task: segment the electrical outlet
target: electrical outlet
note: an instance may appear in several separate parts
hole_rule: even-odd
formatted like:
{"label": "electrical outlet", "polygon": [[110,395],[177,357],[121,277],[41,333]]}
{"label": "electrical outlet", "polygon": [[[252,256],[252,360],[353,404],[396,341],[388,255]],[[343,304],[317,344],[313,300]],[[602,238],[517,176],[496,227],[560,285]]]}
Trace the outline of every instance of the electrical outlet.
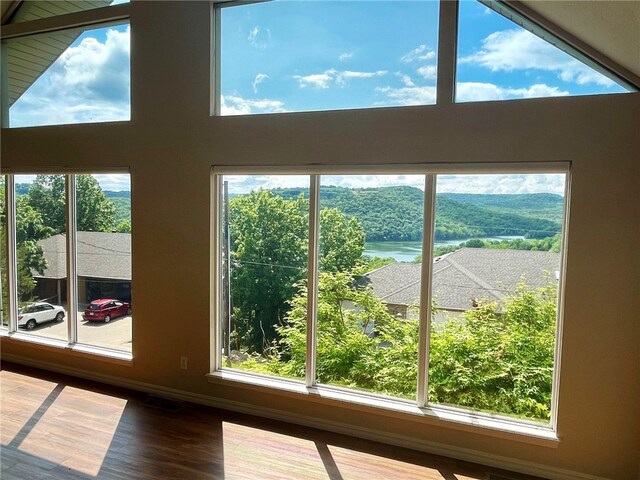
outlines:
{"label": "electrical outlet", "polygon": [[185,356],[181,356],[180,359],[180,368],[184,370],[186,370],[188,367],[188,357]]}

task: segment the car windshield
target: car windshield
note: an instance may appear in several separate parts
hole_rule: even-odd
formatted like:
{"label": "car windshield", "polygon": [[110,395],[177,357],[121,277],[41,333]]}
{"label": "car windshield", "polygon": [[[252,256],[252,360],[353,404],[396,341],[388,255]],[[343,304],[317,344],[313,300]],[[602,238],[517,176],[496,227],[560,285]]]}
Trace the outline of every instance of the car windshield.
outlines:
{"label": "car windshield", "polygon": [[99,310],[102,306],[103,305],[96,304],[92,304],[88,306],[89,310]]}

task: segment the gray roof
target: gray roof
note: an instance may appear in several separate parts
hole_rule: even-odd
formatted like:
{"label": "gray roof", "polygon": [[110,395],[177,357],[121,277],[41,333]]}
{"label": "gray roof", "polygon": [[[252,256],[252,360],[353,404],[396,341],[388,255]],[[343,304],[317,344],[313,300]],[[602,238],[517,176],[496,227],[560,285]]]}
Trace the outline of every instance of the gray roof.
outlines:
{"label": "gray roof", "polygon": [[[473,306],[474,301],[486,300],[491,301],[501,301],[508,293],[514,293],[518,285],[523,282],[530,287],[541,287],[557,281],[556,274],[560,269],[560,254],[551,252],[499,249],[464,248],[435,259],[433,269],[433,297],[438,307],[450,310],[466,310]],[[406,305],[419,305],[421,283],[420,278],[421,264],[413,263],[393,263],[366,274],[360,283],[370,285],[376,295],[387,304]]]}
{"label": "gray roof", "polygon": [[[89,232],[80,231],[77,235],[77,263],[78,275],[84,277],[131,281],[131,235],[127,233]],[[38,243],[43,249],[47,267],[43,276],[34,272],[34,277],[59,279],[66,278],[66,235],[60,234],[41,240]]]}

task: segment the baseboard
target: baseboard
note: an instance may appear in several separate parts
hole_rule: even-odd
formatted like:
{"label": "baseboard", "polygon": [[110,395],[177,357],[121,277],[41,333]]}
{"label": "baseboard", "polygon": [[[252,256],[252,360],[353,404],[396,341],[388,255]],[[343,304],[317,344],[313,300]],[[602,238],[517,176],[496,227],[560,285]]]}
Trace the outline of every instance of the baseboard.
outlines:
{"label": "baseboard", "polygon": [[356,427],[343,423],[316,419],[316,418],[250,404],[234,402],[205,395],[188,392],[132,380],[89,372],[71,367],[60,366],[8,354],[2,354],[2,360],[60,373],[169,398],[257,416],[365,439],[484,465],[530,475],[556,480],[607,480],[606,478],[507,457],[430,441],[416,439],[411,437],[385,432],[381,432],[371,428]]}

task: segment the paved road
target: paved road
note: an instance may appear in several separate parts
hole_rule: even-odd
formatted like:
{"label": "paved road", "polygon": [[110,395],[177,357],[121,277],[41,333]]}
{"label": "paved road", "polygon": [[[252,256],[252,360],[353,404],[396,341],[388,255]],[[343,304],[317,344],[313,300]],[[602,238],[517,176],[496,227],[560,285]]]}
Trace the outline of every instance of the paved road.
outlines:
{"label": "paved road", "polygon": [[[131,327],[132,317],[128,316],[112,319],[110,323],[98,322],[84,322],[79,311],[78,318],[80,319],[78,327],[78,341],[81,343],[131,352]],[[66,316],[62,322],[49,322],[36,326],[30,333],[35,335],[58,339],[67,340],[68,336],[68,320]],[[20,332],[27,332],[21,328]]]}

